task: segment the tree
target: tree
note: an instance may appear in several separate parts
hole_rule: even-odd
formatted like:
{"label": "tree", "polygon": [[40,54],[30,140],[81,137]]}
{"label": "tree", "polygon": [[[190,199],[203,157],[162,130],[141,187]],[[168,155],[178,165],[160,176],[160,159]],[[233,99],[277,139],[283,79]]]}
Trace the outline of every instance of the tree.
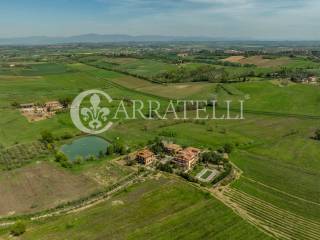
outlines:
{"label": "tree", "polygon": [[316,140],[320,140],[320,129],[317,129],[315,132],[315,137],[314,137]]}
{"label": "tree", "polygon": [[45,130],[41,132],[41,141],[45,143],[52,143],[54,142],[54,138],[52,133],[47,130]]}
{"label": "tree", "polygon": [[159,163],[157,167],[158,170],[170,173],[173,173],[173,169],[170,164],[171,163],[164,163],[166,164],[160,163]]}
{"label": "tree", "polygon": [[228,143],[224,145],[223,148],[224,152],[230,154],[233,150],[234,146],[232,144]]}
{"label": "tree", "polygon": [[67,97],[59,99],[59,101],[64,108],[67,108],[71,102],[71,99]]}
{"label": "tree", "polygon": [[152,146],[151,144],[151,147],[150,147],[152,151],[156,154],[160,154],[160,153],[164,152],[164,145],[161,138],[157,137],[156,137],[152,143],[151,141]]}
{"label": "tree", "polygon": [[23,232],[24,234],[26,230],[26,226],[23,222],[19,221],[20,222],[17,222],[12,226],[11,231],[10,231],[13,236],[19,236],[23,234]]}
{"label": "tree", "polygon": [[201,157],[201,161],[205,163],[207,163],[218,164],[221,160],[222,162],[222,155],[220,153],[213,151],[209,151],[211,152],[206,152],[202,153]]}

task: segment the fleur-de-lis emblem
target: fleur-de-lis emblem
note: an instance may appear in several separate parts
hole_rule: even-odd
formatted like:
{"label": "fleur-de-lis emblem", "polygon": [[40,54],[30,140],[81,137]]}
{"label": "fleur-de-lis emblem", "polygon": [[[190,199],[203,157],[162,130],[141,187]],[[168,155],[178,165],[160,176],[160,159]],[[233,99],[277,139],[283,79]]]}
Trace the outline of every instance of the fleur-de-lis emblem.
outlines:
{"label": "fleur-de-lis emblem", "polygon": [[104,122],[108,121],[107,120],[107,116],[109,115],[110,111],[107,107],[99,107],[101,101],[99,95],[97,94],[93,94],[90,99],[91,107],[87,108],[88,107],[81,108],[81,112],[80,113],[83,117],[83,121],[88,122],[89,120],[88,126],[92,129],[98,129],[102,127]]}

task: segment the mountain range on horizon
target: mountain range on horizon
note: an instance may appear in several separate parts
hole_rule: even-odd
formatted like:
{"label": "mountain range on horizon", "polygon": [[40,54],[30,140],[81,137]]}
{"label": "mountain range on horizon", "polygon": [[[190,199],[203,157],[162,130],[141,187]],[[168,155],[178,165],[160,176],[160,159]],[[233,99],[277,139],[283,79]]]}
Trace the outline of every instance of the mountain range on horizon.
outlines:
{"label": "mountain range on horizon", "polygon": [[[252,39],[230,38],[217,37],[199,36],[174,36],[152,35],[138,35],[136,36],[124,34],[81,34],[83,35],[78,35],[63,37],[34,36],[26,37],[22,37],[0,38],[0,45],[40,45],[61,44],[84,43],[114,43],[137,42],[205,42],[228,41],[288,41],[286,40],[270,40]],[[291,40],[294,41],[306,41],[304,40]],[[317,41],[309,41],[305,40],[308,42],[319,42]]]}
{"label": "mountain range on horizon", "polygon": [[101,43],[134,42],[174,42],[193,41],[198,42],[205,41],[215,41],[226,40],[228,39],[200,36],[196,36],[192,37],[186,36],[173,36],[151,35],[139,35],[135,36],[123,34],[82,34],[84,35],[79,35],[64,37],[56,37],[40,36],[20,37],[4,38],[0,38],[0,45],[34,45],[57,44],[80,43]]}

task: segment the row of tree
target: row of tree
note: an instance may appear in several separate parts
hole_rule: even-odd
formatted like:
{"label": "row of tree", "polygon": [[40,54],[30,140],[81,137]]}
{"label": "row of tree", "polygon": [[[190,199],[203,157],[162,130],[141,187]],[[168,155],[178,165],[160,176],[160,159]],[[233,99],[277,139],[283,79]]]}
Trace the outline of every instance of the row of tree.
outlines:
{"label": "row of tree", "polygon": [[203,65],[193,69],[189,69],[185,67],[181,67],[177,69],[165,72],[158,74],[155,78],[162,82],[168,83],[173,82],[210,82],[219,83],[236,82],[247,81],[249,77],[255,77],[256,75],[254,71],[236,71],[232,72],[228,71],[224,68],[220,68],[215,66],[209,65]]}

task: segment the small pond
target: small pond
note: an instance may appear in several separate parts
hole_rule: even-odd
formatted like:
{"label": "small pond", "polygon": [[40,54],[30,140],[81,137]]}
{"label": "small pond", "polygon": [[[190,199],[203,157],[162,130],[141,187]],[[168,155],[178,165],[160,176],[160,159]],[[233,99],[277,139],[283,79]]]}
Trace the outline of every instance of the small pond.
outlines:
{"label": "small pond", "polygon": [[61,147],[60,149],[70,160],[74,160],[78,157],[87,158],[90,156],[96,156],[98,157],[101,151],[105,152],[109,143],[104,139],[100,137],[94,136],[87,136],[75,140],[70,144],[66,144]]}

